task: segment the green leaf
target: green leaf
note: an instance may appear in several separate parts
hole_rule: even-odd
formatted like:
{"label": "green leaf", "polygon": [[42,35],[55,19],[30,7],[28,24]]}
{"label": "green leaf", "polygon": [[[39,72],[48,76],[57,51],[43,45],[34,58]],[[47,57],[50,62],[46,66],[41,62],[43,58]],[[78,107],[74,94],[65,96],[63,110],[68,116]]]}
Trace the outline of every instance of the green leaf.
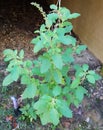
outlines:
{"label": "green leaf", "polygon": [[96,71],[91,70],[87,72],[89,73],[88,74],[92,76],[92,78],[93,76],[95,80],[100,80],[101,78],[102,77],[98,74],[94,72]]}
{"label": "green leaf", "polygon": [[46,28],[44,24],[42,24],[40,28],[40,31],[41,33],[46,31]]}
{"label": "green leaf", "polygon": [[56,83],[60,83],[61,85],[62,81],[62,76],[61,72],[57,71],[54,71],[53,74],[54,79]]}
{"label": "green leaf", "polygon": [[15,57],[8,55],[10,56],[5,57],[4,60],[6,62],[7,62],[14,58]]}
{"label": "green leaf", "polygon": [[73,27],[72,25],[68,25],[70,26],[66,26],[65,29],[66,33],[68,33],[72,31]]}
{"label": "green leaf", "polygon": [[80,71],[76,72],[79,73],[75,76],[79,76],[81,79],[84,75],[85,76],[86,73],[83,71],[78,72]]}
{"label": "green leaf", "polygon": [[87,72],[89,73],[87,74],[94,75],[95,73],[95,71],[91,70]]}
{"label": "green leaf", "polygon": [[58,36],[61,37],[63,34],[64,36],[66,32],[67,32],[65,28],[56,28],[55,30]]}
{"label": "green leaf", "polygon": [[73,100],[74,105],[77,107],[79,106],[80,102],[78,99],[76,100],[77,99]]}
{"label": "green leaf", "polygon": [[52,13],[47,15],[48,22],[50,22],[50,26],[51,25],[56,22],[57,18],[58,18],[58,14],[56,13]]}
{"label": "green leaf", "polygon": [[28,60],[24,62],[25,66],[28,68],[32,67],[33,64],[31,60]]}
{"label": "green leaf", "polygon": [[78,77],[83,77],[85,74],[85,72],[84,72],[82,67],[78,64],[76,64],[72,67],[76,70],[75,76],[77,77],[80,76]]}
{"label": "green leaf", "polygon": [[37,111],[35,112],[39,115],[46,112],[47,108],[46,110],[47,106],[47,100],[44,100],[40,99],[34,104],[33,108]]}
{"label": "green leaf", "polygon": [[37,87],[33,84],[29,85],[28,85],[26,89],[24,91],[22,95],[23,100],[24,99],[29,98],[34,98],[36,94],[37,90]]}
{"label": "green leaf", "polygon": [[52,77],[52,72],[51,71],[47,71],[49,72],[45,73],[45,81],[49,83],[50,81],[51,83]]}
{"label": "green leaf", "polygon": [[17,81],[20,75],[20,67],[16,66],[14,66],[11,71],[11,72],[8,76],[7,75],[3,81],[3,86],[7,86],[13,82],[13,81]]}
{"label": "green leaf", "polygon": [[95,79],[93,75],[87,75],[86,77],[88,81],[89,82],[93,84],[95,84]]}
{"label": "green leaf", "polygon": [[68,86],[65,86],[63,89],[62,93],[66,95],[69,93],[70,89]]}
{"label": "green leaf", "polygon": [[51,123],[53,123],[55,126],[58,125],[59,121],[59,115],[58,111],[54,108],[53,107],[50,111],[50,115]]}
{"label": "green leaf", "polygon": [[86,71],[84,72],[88,71],[89,67],[88,64],[83,64],[82,69],[83,67],[83,71]]}
{"label": "green leaf", "polygon": [[23,75],[21,78],[21,84],[26,84],[26,85],[30,84],[30,79],[29,75]]}
{"label": "green leaf", "polygon": [[73,24],[70,22],[66,21],[65,20],[62,24],[63,27],[71,25],[70,26]]}
{"label": "green leaf", "polygon": [[66,9],[68,8],[62,7],[60,8],[61,18],[62,22],[63,21],[67,20],[69,15],[70,15],[70,10]]}
{"label": "green leaf", "polygon": [[59,36],[59,38],[60,42],[61,42],[65,45],[71,45],[69,44],[75,45],[76,43],[76,39],[73,37],[69,35],[65,35],[67,36]]}
{"label": "green leaf", "polygon": [[51,64],[49,60],[50,59],[42,58],[40,69],[40,72],[43,73],[47,72],[51,66]]}
{"label": "green leaf", "polygon": [[24,57],[24,50],[22,49],[19,54],[20,58],[23,59]]}
{"label": "green leaf", "polygon": [[40,117],[42,125],[46,125],[47,123],[51,123],[50,112],[48,111],[40,115]]}
{"label": "green leaf", "polygon": [[63,115],[68,118],[72,118],[72,112],[69,108],[66,102],[66,101],[61,100],[57,100],[56,104],[58,108],[58,109],[61,113]]}
{"label": "green leaf", "polygon": [[52,58],[53,62],[56,67],[56,68],[61,69],[62,69],[63,65],[63,63],[62,58],[60,54],[55,54],[57,55],[53,55]]}
{"label": "green leaf", "polygon": [[62,114],[66,117],[68,118],[72,118],[72,111],[68,108],[70,107],[64,106],[63,106],[61,110]]}
{"label": "green leaf", "polygon": [[[52,98],[50,96],[44,95],[43,96],[39,98],[39,100],[35,103],[34,103],[33,107],[36,111],[36,114],[39,115],[41,120],[42,124],[44,124],[49,121],[50,122],[51,121],[50,118],[50,114],[49,110],[51,109],[49,109],[51,101],[52,101]],[[44,119],[45,116],[49,118]]]}
{"label": "green leaf", "polygon": [[85,45],[78,45],[76,51],[77,54],[80,54],[82,51],[86,50],[87,46]]}
{"label": "green leaf", "polygon": [[13,51],[13,52],[15,56],[17,55],[18,51],[16,50]]}
{"label": "green leaf", "polygon": [[42,45],[43,41],[39,40],[35,45],[34,49],[34,53],[36,53],[40,51],[43,47],[43,43]]}
{"label": "green leaf", "polygon": [[59,37],[60,37],[66,34],[67,33],[69,33],[73,28],[72,24],[71,26],[70,24],[69,26],[58,28],[55,29],[56,32]]}
{"label": "green leaf", "polygon": [[3,51],[4,56],[4,58],[5,56],[4,61],[6,61],[6,62],[11,60],[12,59],[16,58],[17,53],[16,55],[17,50],[15,51],[14,51],[10,49],[7,49]]}
{"label": "green leaf", "polygon": [[7,86],[13,82],[15,80],[12,79],[12,75],[10,74],[6,76],[3,81],[3,86]]}
{"label": "green leaf", "polygon": [[100,80],[101,78],[102,77],[98,74],[97,73],[93,74],[93,75],[95,79],[96,80]]}
{"label": "green leaf", "polygon": [[68,66],[63,66],[62,70],[62,74],[63,76],[67,75],[67,74],[69,70],[69,66],[67,65]]}
{"label": "green leaf", "polygon": [[9,49],[7,49],[3,51],[4,56],[8,55],[12,55],[13,54],[13,50]]}
{"label": "green leaf", "polygon": [[36,120],[37,116],[36,118],[36,114],[33,108],[32,109],[32,105],[28,110],[28,115],[29,113],[28,117],[29,115],[31,119],[32,118]]}
{"label": "green leaf", "polygon": [[82,101],[84,97],[84,94],[88,93],[87,92],[87,90],[81,86],[79,86],[76,90],[75,95],[76,93],[76,98],[80,101]]}
{"label": "green leaf", "polygon": [[81,15],[78,13],[73,13],[69,15],[68,18],[69,19],[71,19],[79,17]]}
{"label": "green leaf", "polygon": [[41,84],[39,90],[40,88],[40,91],[41,95],[48,94],[50,94],[48,93],[52,90],[49,89],[47,84]]}
{"label": "green leaf", "polygon": [[18,61],[15,59],[13,60],[11,60],[8,65],[7,70],[7,71],[11,72],[12,68],[16,66],[18,66],[20,70],[19,69],[19,73],[21,71],[20,64],[21,66],[23,62],[22,61]]}
{"label": "green leaf", "polygon": [[20,75],[21,71],[20,72],[21,68],[18,66],[14,66],[12,69],[11,74],[13,81],[17,81]]}
{"label": "green leaf", "polygon": [[68,62],[71,63],[75,61],[73,60],[75,60],[73,56],[72,55],[68,57]]}
{"label": "green leaf", "polygon": [[55,86],[53,89],[53,95],[56,96],[60,95],[62,90],[60,86]]}
{"label": "green leaf", "polygon": [[57,6],[55,4],[51,4],[53,5],[50,5],[50,9],[52,9],[57,10]]}
{"label": "green leaf", "polygon": [[72,56],[73,50],[72,48],[67,48],[62,56],[64,62],[66,63],[70,63],[74,62],[74,57]]}
{"label": "green leaf", "polygon": [[33,44],[37,44],[40,40],[40,36],[37,37],[32,39],[31,42]]}
{"label": "green leaf", "polygon": [[63,59],[64,63],[70,63],[74,62],[74,57],[72,55],[66,56],[68,55],[63,55]]}
{"label": "green leaf", "polygon": [[50,96],[44,95],[33,105],[35,106],[33,106],[36,111],[36,114],[39,115],[42,123],[42,125],[44,125],[48,123],[49,123],[53,122],[51,121],[50,112],[51,109],[50,106],[52,99]]}
{"label": "green leaf", "polygon": [[71,88],[73,88],[73,89],[78,87],[78,86],[80,83],[80,78],[76,78],[76,80],[75,78],[71,84]]}
{"label": "green leaf", "polygon": [[40,76],[41,75],[40,68],[36,67],[35,67],[32,69],[32,73],[35,75],[39,75]]}
{"label": "green leaf", "polygon": [[66,83],[69,87],[71,83],[71,78],[67,76],[66,75],[65,81],[66,79]]}

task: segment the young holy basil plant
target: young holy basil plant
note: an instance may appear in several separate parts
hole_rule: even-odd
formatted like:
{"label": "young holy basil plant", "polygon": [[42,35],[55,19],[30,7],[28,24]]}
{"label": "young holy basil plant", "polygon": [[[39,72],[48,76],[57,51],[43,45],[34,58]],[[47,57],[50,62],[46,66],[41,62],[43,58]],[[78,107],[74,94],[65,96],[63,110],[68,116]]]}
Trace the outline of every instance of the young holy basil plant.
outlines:
{"label": "young holy basil plant", "polygon": [[[59,7],[53,4],[50,7],[52,11],[46,15],[38,4],[32,2],[32,5],[37,6],[44,18],[45,22],[41,25],[39,30],[35,31],[35,33],[38,33],[38,36],[34,38],[31,42],[34,46],[33,52],[37,54],[37,58],[33,60],[24,60],[24,52],[22,49],[18,54],[17,50],[13,50],[9,49],[5,50],[4,53],[5,61],[9,63],[7,68],[8,74],[5,78],[3,82],[3,87],[7,86],[11,83],[20,79],[22,85],[23,83],[26,87],[22,94],[22,99],[27,99],[31,100],[31,104],[27,103],[21,110],[24,116],[28,117],[32,120],[39,116],[42,124],[43,125],[50,123],[57,126],[60,121],[60,118],[64,116],[71,119],[73,114],[71,108],[70,110],[70,105],[73,104],[77,107],[82,101],[84,96],[87,92],[83,85],[85,80],[90,83],[95,84],[96,80],[100,79],[100,76],[93,71],[88,69],[90,68],[86,63],[82,66],[76,64],[74,65],[75,60],[73,56],[75,54],[79,54],[86,49],[86,45],[77,45],[74,37],[70,35],[73,28],[72,22],[67,21],[71,19],[76,18],[81,15],[77,13],[71,13],[67,8],[63,7]],[[72,68],[75,72],[74,76],[70,76],[69,72]]]}

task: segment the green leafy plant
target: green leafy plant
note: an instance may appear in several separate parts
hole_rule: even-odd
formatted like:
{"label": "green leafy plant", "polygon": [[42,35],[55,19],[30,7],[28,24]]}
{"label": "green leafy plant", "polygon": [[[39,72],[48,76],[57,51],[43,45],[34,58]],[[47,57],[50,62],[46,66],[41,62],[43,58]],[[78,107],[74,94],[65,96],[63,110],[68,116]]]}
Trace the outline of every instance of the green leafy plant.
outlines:
{"label": "green leafy plant", "polygon": [[[52,11],[48,14],[46,14],[39,5],[35,3],[30,3],[37,7],[40,11],[43,16],[45,22],[40,27],[40,29],[35,31],[38,35],[38,36],[34,38],[31,42],[34,46],[33,52],[39,56],[33,60],[24,60],[24,51],[22,50],[19,52],[15,50],[8,49],[4,50],[4,60],[9,63],[7,69],[8,74],[3,81],[4,88],[13,82],[20,80],[22,85],[23,83],[26,87],[22,94],[22,99],[25,100],[29,99],[30,101],[21,110],[23,115],[31,120],[36,120],[37,117],[41,117],[40,118],[42,125],[47,125],[45,124],[51,123],[56,126],[60,122],[60,118],[64,116],[68,118],[72,118],[72,110],[70,109],[70,105],[73,104],[77,107],[82,101],[84,96],[87,92],[83,84],[85,80],[90,83],[95,84],[96,80],[100,80],[100,76],[93,71],[94,70],[89,70],[89,65],[85,64],[81,66],[77,64],[73,64],[75,60],[73,56],[75,54],[79,54],[86,49],[86,45],[77,45],[74,37],[70,35],[73,28],[72,22],[67,21],[71,19],[76,18],[81,15],[77,13],[71,13],[69,9],[62,7],[60,5],[55,5],[53,4],[49,6]],[[72,77],[69,72],[72,68],[75,73]]]}

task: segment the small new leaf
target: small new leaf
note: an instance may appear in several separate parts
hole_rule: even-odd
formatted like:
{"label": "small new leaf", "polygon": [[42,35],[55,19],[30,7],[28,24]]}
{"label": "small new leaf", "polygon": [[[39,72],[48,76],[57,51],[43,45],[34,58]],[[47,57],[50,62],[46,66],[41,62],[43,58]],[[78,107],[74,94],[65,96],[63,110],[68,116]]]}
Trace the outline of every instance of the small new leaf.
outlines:
{"label": "small new leaf", "polygon": [[23,59],[24,57],[24,50],[22,49],[19,54],[20,58]]}
{"label": "small new leaf", "polygon": [[57,10],[57,6],[55,4],[51,4],[53,5],[50,5],[50,9],[52,9]]}
{"label": "small new leaf", "polygon": [[81,15],[78,13],[72,13],[74,14],[70,14],[68,17],[68,19],[71,19],[79,17]]}
{"label": "small new leaf", "polygon": [[90,67],[86,64],[85,63],[82,67],[84,72],[86,72],[89,68]]}
{"label": "small new leaf", "polygon": [[95,84],[95,79],[93,75],[87,75],[86,77],[88,81],[89,82],[93,84]]}
{"label": "small new leaf", "polygon": [[29,68],[33,66],[31,65],[33,65],[31,60],[27,60],[24,62],[26,67]]}
{"label": "small new leaf", "polygon": [[76,53],[79,54],[83,51],[86,50],[87,46],[85,45],[79,45],[78,47],[77,45]]}

